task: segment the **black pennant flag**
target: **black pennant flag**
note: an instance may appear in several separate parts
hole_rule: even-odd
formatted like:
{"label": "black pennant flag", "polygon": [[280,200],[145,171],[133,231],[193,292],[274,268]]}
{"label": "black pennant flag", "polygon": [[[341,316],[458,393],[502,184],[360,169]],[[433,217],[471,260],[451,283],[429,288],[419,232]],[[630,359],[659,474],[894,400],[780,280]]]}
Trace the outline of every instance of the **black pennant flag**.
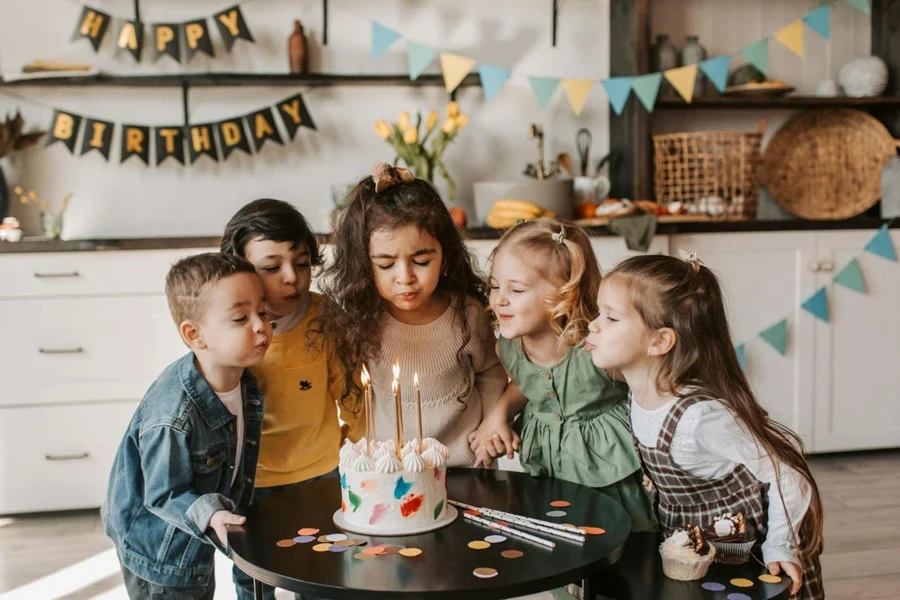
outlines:
{"label": "black pennant flag", "polygon": [[80,151],[81,156],[93,150],[98,150],[108,162],[110,152],[112,147],[112,140],[114,127],[114,123],[88,118],[86,118]]}
{"label": "black pennant flag", "polygon": [[255,42],[244,19],[239,6],[240,5],[236,5],[213,15],[213,19],[216,24],[223,39],[227,50],[231,51],[237,39],[243,39],[251,42]]}
{"label": "black pennant flag", "polygon": [[301,94],[297,95],[279,102],[276,106],[283,121],[289,137],[292,141],[294,139],[297,131],[301,127],[307,127],[316,131],[316,127],[309,113]]}
{"label": "black pennant flag", "polygon": [[168,55],[180,63],[181,61],[180,52],[181,24],[177,23],[160,23],[152,26],[151,35],[151,39],[154,49],[153,60],[155,61],[164,55]]}
{"label": "black pennant flag", "polygon": [[250,155],[252,154],[249,138],[247,137],[242,118],[224,120],[216,124],[217,135],[221,146],[223,161],[228,159],[230,155],[235,149],[239,149]]}
{"label": "black pennant flag", "polygon": [[84,6],[76,26],[72,39],[74,41],[83,38],[89,39],[95,51],[98,51],[107,30],[111,21],[111,16],[101,11],[85,6]]}
{"label": "black pennant flag", "polygon": [[277,129],[271,106],[258,111],[250,114],[245,117],[250,132],[250,136],[253,141],[254,149],[257,154],[260,151],[266,140],[270,140],[283,146],[283,141]]}
{"label": "black pennant flag", "polygon": [[184,139],[183,130],[183,126],[155,127],[154,134],[156,153],[156,166],[162,164],[167,158],[171,156],[181,164],[185,165]]}
{"label": "black pennant flag", "polygon": [[58,141],[63,142],[70,152],[74,153],[77,136],[82,119],[80,116],[58,110],[54,110],[52,121],[49,132],[47,136],[45,146],[49,146]]}
{"label": "black pennant flag", "polygon": [[127,51],[140,63],[144,40],[144,28],[142,23],[138,21],[125,21],[118,36],[116,44],[117,48],[116,52]]}
{"label": "black pennant flag", "polygon": [[150,133],[150,127],[138,125],[123,124],[122,127],[120,158],[120,164],[132,156],[137,155],[145,164],[150,165],[150,146],[151,142]]}
{"label": "black pennant flag", "polygon": [[198,52],[202,52],[211,57],[215,56],[207,23],[205,19],[196,20],[184,23],[183,28],[185,40],[185,44],[187,51],[186,62],[191,60]]}
{"label": "black pennant flag", "polygon": [[214,133],[216,123],[206,123],[185,127],[185,134],[187,141],[190,164],[194,164],[200,156],[207,155],[218,163],[218,153]]}

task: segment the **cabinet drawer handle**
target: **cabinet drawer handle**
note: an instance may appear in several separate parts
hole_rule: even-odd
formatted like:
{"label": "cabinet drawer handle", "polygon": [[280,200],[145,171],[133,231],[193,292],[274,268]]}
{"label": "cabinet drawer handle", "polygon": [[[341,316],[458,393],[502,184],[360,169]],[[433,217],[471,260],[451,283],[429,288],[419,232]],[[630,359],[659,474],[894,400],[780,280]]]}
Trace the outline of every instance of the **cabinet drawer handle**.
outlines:
{"label": "cabinet drawer handle", "polygon": [[77,271],[72,271],[68,272],[49,272],[45,273],[39,272],[33,272],[34,277],[39,279],[60,278],[72,278],[79,277],[80,273]]}
{"label": "cabinet drawer handle", "polygon": [[84,353],[84,348],[80,347],[66,348],[39,348],[39,353],[44,354],[77,354]]}
{"label": "cabinet drawer handle", "polygon": [[45,454],[45,459],[49,461],[62,461],[81,460],[89,458],[90,454],[88,452],[84,452],[79,454],[59,455]]}
{"label": "cabinet drawer handle", "polygon": [[811,261],[808,263],[808,267],[810,271],[816,273],[821,271],[822,267],[820,262],[815,261]]}
{"label": "cabinet drawer handle", "polygon": [[823,261],[821,264],[821,270],[824,272],[832,272],[834,269],[834,263],[830,261]]}

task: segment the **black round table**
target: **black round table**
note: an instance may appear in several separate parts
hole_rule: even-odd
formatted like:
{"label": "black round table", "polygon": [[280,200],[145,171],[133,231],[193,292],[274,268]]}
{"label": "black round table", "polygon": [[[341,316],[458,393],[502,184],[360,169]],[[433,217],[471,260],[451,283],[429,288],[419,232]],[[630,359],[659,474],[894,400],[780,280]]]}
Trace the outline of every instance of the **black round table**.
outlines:
{"label": "black round table", "polygon": [[[468,600],[492,600],[534,593],[581,581],[589,588],[588,575],[618,560],[630,531],[630,517],[618,503],[590,488],[561,480],[536,478],[516,472],[461,468],[449,470],[447,477],[448,499],[546,520],[605,529],[604,535],[588,535],[583,544],[536,532],[529,532],[557,543],[553,550],[515,537],[484,550],[471,550],[468,543],[498,532],[476,525],[460,516],[453,524],[431,533],[402,537],[367,536],[349,533],[350,537],[367,539],[369,545],[384,544],[420,548],[424,553],[411,559],[397,554],[363,561],[352,558],[367,545],[341,553],[312,551],[313,543],[278,548],[276,541],[296,536],[301,527],[319,528],[318,536],[339,532],[331,519],[341,503],[338,479],[319,480],[261,499],[248,509],[246,525],[229,528],[229,551],[236,565],[259,582],[309,596],[339,600],[358,600],[394,598],[464,598]],[[491,579],[479,579],[472,572],[479,567],[495,568],[499,574]],[[501,550],[523,550],[523,557],[515,559],[502,558]],[[558,499],[572,503],[568,508],[556,509],[549,504]],[[559,518],[546,517],[547,511],[563,510],[568,514]]]}

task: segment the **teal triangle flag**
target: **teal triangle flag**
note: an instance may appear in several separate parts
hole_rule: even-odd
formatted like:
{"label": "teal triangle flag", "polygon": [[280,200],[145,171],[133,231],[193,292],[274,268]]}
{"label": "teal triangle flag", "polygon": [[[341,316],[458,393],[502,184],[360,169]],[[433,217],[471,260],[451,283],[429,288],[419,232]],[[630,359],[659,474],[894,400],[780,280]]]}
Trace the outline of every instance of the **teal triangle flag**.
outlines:
{"label": "teal triangle flag", "polygon": [[371,51],[372,57],[376,58],[380,56],[392,45],[401,38],[400,34],[372,20],[372,36]]}
{"label": "teal triangle flag", "polygon": [[511,72],[509,69],[482,64],[479,64],[479,73],[482,86],[486,100],[491,100],[500,90],[505,83],[510,78]]}
{"label": "teal triangle flag", "polygon": [[746,370],[746,349],[745,344],[739,344],[735,349],[738,361],[740,366],[742,370]]}
{"label": "teal triangle flag", "polygon": [[627,101],[632,88],[633,77],[628,76],[624,77],[616,77],[601,81],[606,92],[610,103],[616,115],[621,115]]}
{"label": "teal triangle flag", "polygon": [[830,4],[825,4],[809,12],[803,19],[804,23],[825,40],[830,40]]}
{"label": "teal triangle flag", "polygon": [[782,356],[786,355],[787,333],[787,320],[784,319],[760,333],[760,337],[768,343],[779,352]]}
{"label": "teal triangle flag", "polygon": [[866,293],[866,289],[861,270],[857,259],[854,258],[851,262],[844,267],[834,278],[834,282],[843,286],[864,294]]}
{"label": "teal triangle flag", "polygon": [[812,296],[804,302],[801,306],[803,309],[809,312],[824,322],[829,322],[829,312],[827,295],[824,287],[822,287]]}
{"label": "teal triangle flag", "polygon": [[768,38],[765,38],[741,50],[741,55],[745,58],[764,75],[768,75]]}
{"label": "teal triangle flag", "polygon": [[409,75],[411,80],[417,79],[434,60],[437,57],[438,51],[432,48],[413,42],[408,42],[408,57]]}
{"label": "teal triangle flag", "polygon": [[531,88],[541,109],[545,109],[549,103],[560,81],[558,78],[540,77],[529,77]]}
{"label": "teal triangle flag", "polygon": [[705,75],[713,84],[720,93],[724,92],[727,85],[727,81],[729,70],[730,60],[730,56],[726,55],[702,61],[699,65],[701,70]]}
{"label": "teal triangle flag", "polygon": [[871,9],[869,0],[845,0],[848,4],[852,6],[867,16],[871,16]]}
{"label": "teal triangle flag", "polygon": [[653,73],[642,76],[635,77],[632,83],[632,89],[647,111],[652,112],[654,109],[660,86],[663,77],[662,73]]}
{"label": "teal triangle flag", "polygon": [[878,232],[865,246],[865,250],[871,253],[875,254],[892,261],[897,262],[897,257],[895,252],[887,225],[885,224],[880,228]]}

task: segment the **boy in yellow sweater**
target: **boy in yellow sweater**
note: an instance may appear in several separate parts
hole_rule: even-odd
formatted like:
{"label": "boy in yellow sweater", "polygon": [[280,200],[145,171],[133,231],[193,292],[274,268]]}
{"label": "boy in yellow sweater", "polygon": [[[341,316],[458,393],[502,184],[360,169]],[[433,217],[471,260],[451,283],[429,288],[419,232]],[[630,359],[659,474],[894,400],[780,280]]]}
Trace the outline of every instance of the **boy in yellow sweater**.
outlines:
{"label": "boy in yellow sweater", "polygon": [[[322,336],[319,322],[323,296],[310,292],[311,268],[322,264],[317,241],[304,217],[291,205],[280,200],[262,199],[251,202],[239,210],[227,224],[221,245],[222,252],[242,256],[254,266],[263,283],[266,309],[272,324],[274,336],[265,358],[252,369],[265,396],[265,409],[256,478],[255,499],[313,479],[337,476],[339,449],[345,436],[355,441],[365,435],[365,418],[357,395],[345,387],[345,372],[331,342]],[[253,580],[235,566],[233,574],[239,600],[253,599]],[[274,599],[274,590],[265,585],[265,599]]]}

